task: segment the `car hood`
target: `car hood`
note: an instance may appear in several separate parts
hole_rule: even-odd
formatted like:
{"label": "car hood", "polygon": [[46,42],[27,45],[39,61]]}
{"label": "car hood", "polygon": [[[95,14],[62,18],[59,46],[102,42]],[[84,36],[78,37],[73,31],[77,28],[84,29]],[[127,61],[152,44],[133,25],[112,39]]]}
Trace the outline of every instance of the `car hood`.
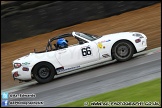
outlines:
{"label": "car hood", "polygon": [[34,53],[30,53],[30,54],[24,56],[17,59],[12,62],[15,63],[20,63],[32,61],[30,60],[30,56],[34,55]]}

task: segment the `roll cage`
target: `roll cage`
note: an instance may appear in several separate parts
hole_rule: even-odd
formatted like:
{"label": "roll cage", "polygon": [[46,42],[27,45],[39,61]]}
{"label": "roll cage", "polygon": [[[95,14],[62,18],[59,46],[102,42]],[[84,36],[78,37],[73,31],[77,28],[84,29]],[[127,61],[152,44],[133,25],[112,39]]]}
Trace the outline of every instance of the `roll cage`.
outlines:
{"label": "roll cage", "polygon": [[[51,42],[58,39],[72,36],[72,34],[70,33],[65,33],[67,34],[62,34],[58,36],[52,38],[48,40],[48,42],[46,48],[46,52],[51,51],[53,50],[52,47],[52,46]],[[57,45],[55,43],[54,45],[56,49],[55,50],[57,50]],[[67,40],[66,39],[66,41],[67,41]],[[49,49],[50,47],[50,50]]]}
{"label": "roll cage", "polygon": [[[45,51],[36,52],[35,53],[35,48],[34,50],[35,54],[36,53],[48,52],[51,51],[58,50],[58,46],[55,44],[54,43],[55,49],[52,48],[52,43],[53,41],[58,39],[72,36],[76,38],[78,40],[79,44],[82,44],[86,42],[87,42],[91,41],[79,35],[79,32],[71,32],[73,33],[68,33],[62,34],[58,36],[52,38],[48,40]],[[66,41],[68,42],[67,39]],[[85,32],[84,34],[86,34]]]}

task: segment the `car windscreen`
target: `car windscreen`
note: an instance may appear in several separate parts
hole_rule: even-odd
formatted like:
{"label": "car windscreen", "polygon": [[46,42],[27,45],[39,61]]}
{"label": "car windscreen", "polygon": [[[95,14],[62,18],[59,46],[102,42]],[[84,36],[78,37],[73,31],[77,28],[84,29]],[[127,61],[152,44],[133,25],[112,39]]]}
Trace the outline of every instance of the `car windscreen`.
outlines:
{"label": "car windscreen", "polygon": [[99,38],[97,36],[86,33],[75,32],[77,35],[87,39],[91,41],[93,41]]}

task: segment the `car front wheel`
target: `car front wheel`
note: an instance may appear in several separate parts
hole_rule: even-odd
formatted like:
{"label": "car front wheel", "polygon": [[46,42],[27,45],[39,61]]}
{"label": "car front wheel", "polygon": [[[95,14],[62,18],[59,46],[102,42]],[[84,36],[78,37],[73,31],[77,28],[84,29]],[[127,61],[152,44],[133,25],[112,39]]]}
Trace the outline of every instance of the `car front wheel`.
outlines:
{"label": "car front wheel", "polygon": [[46,62],[42,62],[42,63],[37,64],[33,70],[33,75],[35,79],[38,83],[46,83],[52,81],[52,79],[53,79],[55,74],[55,70],[53,66],[50,64]]}

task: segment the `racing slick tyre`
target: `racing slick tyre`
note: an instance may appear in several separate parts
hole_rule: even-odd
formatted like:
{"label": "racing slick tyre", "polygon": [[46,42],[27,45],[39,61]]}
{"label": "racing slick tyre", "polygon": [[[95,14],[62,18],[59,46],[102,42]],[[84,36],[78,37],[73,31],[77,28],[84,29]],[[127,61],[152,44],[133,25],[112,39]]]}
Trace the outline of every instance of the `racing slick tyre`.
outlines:
{"label": "racing slick tyre", "polygon": [[42,63],[39,63],[34,67],[33,72],[34,79],[39,83],[45,83],[49,82],[53,80],[55,74],[55,70],[53,66],[49,63],[45,62],[40,62]]}
{"label": "racing slick tyre", "polygon": [[128,60],[131,59],[134,53],[134,47],[132,43],[128,41],[122,40],[124,41],[119,41],[114,44],[112,50],[112,54],[115,59],[120,62],[123,62]]}

